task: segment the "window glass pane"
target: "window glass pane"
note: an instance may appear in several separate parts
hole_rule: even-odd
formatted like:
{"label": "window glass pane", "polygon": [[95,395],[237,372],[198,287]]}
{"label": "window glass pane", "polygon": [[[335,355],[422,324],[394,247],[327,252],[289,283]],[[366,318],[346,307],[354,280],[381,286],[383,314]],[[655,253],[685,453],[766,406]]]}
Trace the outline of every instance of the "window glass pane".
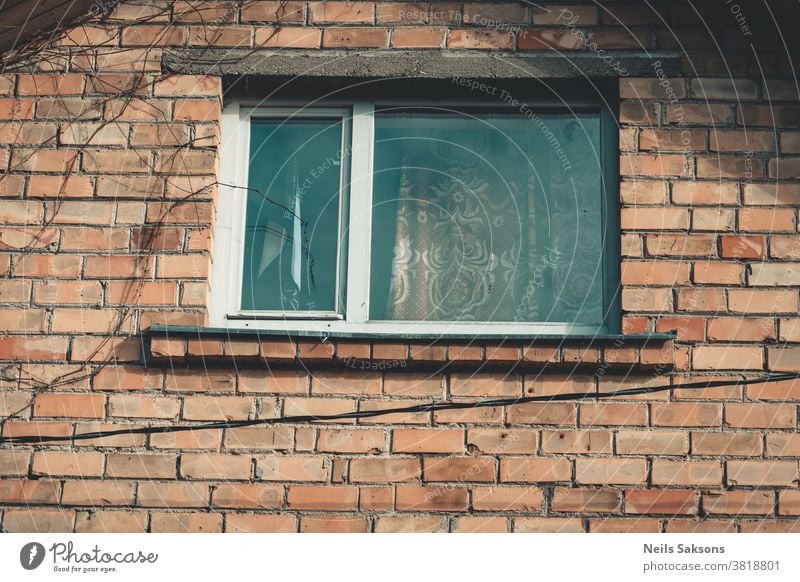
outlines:
{"label": "window glass pane", "polygon": [[570,322],[599,325],[603,322],[603,231],[598,112],[572,112],[504,113],[435,111],[427,110],[384,111],[376,114],[370,314],[372,320],[477,321],[504,322]]}
{"label": "window glass pane", "polygon": [[312,311],[332,311],[336,309],[340,185],[341,165],[338,153],[341,149],[342,125],[339,119],[264,120],[252,120],[250,141],[249,188],[247,199],[242,300],[242,310]]}

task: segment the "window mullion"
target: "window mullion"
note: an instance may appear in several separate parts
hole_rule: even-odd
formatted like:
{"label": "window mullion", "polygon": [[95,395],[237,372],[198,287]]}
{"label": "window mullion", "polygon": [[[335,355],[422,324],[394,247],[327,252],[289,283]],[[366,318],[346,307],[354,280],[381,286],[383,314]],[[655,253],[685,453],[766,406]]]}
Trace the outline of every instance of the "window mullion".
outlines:
{"label": "window mullion", "polygon": [[374,127],[374,106],[369,103],[356,103],[353,108],[349,221],[346,318],[348,322],[363,323],[369,319],[369,296],[370,278],[372,203],[372,182]]}

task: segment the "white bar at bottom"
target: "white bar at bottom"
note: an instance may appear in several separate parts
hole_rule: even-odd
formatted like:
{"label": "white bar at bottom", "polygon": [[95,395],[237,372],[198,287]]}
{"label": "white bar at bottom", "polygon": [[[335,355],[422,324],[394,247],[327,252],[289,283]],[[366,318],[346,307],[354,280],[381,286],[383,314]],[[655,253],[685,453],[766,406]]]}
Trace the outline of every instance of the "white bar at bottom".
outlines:
{"label": "white bar at bottom", "polygon": [[140,582],[144,580],[225,581],[242,579],[267,580],[323,580],[327,582],[439,581],[542,580],[641,581],[651,579],[660,581],[723,580],[796,581],[800,575],[800,558],[797,551],[800,534],[346,534],[8,534],[0,536],[0,569],[3,580],[107,580]]}

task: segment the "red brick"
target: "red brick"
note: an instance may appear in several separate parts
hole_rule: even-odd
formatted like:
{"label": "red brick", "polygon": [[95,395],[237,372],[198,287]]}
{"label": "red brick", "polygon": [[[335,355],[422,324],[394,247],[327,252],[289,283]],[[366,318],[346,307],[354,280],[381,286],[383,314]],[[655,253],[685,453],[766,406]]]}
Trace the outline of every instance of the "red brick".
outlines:
{"label": "red brick", "polygon": [[[448,48],[461,49],[487,49],[508,50],[513,48],[514,42],[514,35],[504,30],[478,29],[455,29],[450,31],[447,44]],[[520,43],[521,49],[523,43]]]}
{"label": "red brick", "polygon": [[324,48],[385,48],[388,43],[388,30],[379,28],[359,28],[338,27],[324,29],[322,43]]}
{"label": "red brick", "polygon": [[444,44],[446,30],[443,28],[431,28],[415,27],[413,28],[398,28],[393,31],[391,40],[393,48],[412,48],[416,49],[427,48],[441,48]]}

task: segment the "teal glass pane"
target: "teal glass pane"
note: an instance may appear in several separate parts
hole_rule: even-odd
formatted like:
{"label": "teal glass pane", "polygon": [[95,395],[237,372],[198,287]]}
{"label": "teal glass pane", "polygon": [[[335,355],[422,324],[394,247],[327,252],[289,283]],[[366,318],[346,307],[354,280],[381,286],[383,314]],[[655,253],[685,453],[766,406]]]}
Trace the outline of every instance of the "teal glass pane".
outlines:
{"label": "teal glass pane", "polygon": [[341,119],[252,120],[251,128],[249,173],[241,309],[246,310],[304,311],[332,311],[336,310],[340,186],[342,129]]}
{"label": "teal glass pane", "polygon": [[599,113],[541,113],[433,112],[429,110],[396,110],[377,113],[374,170],[370,319],[377,320],[577,323],[600,326],[604,317],[603,232]]}

